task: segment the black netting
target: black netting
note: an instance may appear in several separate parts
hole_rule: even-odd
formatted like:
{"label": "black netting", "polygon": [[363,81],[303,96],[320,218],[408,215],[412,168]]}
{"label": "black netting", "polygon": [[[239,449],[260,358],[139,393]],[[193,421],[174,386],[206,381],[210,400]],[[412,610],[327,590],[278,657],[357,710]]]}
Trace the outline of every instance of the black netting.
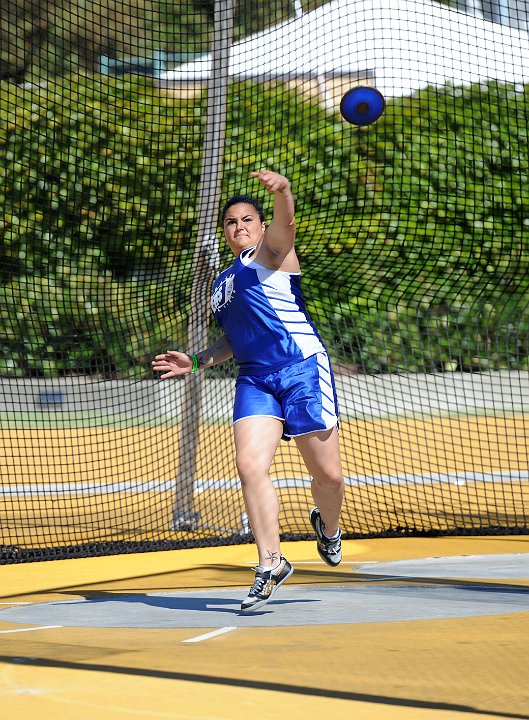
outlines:
{"label": "black netting", "polygon": [[[209,314],[209,287],[216,270],[232,262],[218,226],[218,203],[237,193],[254,195],[270,213],[272,200],[249,173],[267,167],[289,177],[297,203],[297,247],[308,308],[332,355],[341,405],[341,438],[346,491],[342,522],[346,535],[527,532],[529,497],[529,113],[529,7],[523,2],[441,4],[416,0],[257,2],[222,0],[57,2],[8,0],[0,8],[0,194],[0,563],[251,540],[235,466],[230,420],[236,369],[232,361],[178,382],[161,381],[151,373],[151,358],[170,347],[193,351],[220,335]],[[272,468],[281,503],[281,531],[286,538],[305,538],[309,533],[310,480],[293,443],[282,443]],[[342,96],[356,86],[379,89],[385,100],[384,114],[369,126],[347,123],[339,113]]]}

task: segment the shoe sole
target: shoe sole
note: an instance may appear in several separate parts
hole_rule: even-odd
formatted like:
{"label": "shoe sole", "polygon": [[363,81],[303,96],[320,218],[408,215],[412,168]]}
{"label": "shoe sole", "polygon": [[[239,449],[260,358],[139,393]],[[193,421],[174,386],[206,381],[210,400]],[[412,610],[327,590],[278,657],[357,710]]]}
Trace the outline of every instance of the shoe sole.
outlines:
{"label": "shoe sole", "polygon": [[[320,556],[325,563],[331,567],[337,567],[341,563],[341,559],[337,562],[333,562],[324,554],[320,548],[318,541],[317,544],[317,549]],[[316,520],[318,516],[321,517],[319,514],[314,513],[314,515],[312,510],[309,516],[309,518],[317,537],[318,537],[318,532],[316,526]]]}
{"label": "shoe sole", "polygon": [[241,608],[241,613],[247,613],[252,612],[267,604],[273,597],[278,588],[292,575],[295,569],[292,566],[289,573],[278,583],[276,585],[268,598],[264,600],[258,602],[246,608]]}

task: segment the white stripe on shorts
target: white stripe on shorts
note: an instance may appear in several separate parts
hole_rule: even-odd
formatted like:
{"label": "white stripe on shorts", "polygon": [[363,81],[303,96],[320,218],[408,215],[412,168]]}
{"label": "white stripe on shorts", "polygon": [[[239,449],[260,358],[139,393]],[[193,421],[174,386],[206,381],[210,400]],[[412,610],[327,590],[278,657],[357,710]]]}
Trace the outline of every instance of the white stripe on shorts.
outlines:
{"label": "white stripe on shorts", "polygon": [[327,429],[334,427],[338,420],[337,416],[331,372],[329,359],[327,353],[317,353],[317,358],[319,381],[322,403],[322,419]]}

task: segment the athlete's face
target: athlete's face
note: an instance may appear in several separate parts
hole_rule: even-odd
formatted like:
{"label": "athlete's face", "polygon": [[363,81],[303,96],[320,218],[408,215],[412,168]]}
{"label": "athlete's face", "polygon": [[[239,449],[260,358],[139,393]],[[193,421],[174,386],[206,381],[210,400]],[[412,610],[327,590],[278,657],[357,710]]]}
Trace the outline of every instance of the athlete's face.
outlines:
{"label": "athlete's face", "polygon": [[229,207],[223,222],[223,228],[226,239],[231,250],[237,256],[245,249],[259,244],[263,236],[265,229],[265,223],[260,221],[258,212],[252,205],[245,203],[238,203]]}

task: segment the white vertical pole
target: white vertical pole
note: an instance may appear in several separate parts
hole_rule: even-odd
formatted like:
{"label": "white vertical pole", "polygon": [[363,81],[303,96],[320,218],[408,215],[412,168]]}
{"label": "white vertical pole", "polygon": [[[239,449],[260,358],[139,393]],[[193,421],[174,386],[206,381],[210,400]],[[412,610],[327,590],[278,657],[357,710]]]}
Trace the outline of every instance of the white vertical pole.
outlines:
{"label": "white vertical pole", "polygon": [[[212,45],[211,71],[208,84],[207,121],[204,140],[199,191],[198,230],[193,260],[193,280],[190,299],[190,313],[188,323],[188,352],[194,352],[207,347],[208,334],[210,289],[218,264],[218,241],[215,235],[217,224],[221,186],[226,120],[229,57],[233,34],[233,14],[234,0],[215,0],[214,29]],[[179,462],[176,494],[174,503],[173,524],[175,529],[195,529],[200,521],[193,503],[193,488],[196,472],[203,378],[202,372],[185,375],[179,429],[178,456]]]}

